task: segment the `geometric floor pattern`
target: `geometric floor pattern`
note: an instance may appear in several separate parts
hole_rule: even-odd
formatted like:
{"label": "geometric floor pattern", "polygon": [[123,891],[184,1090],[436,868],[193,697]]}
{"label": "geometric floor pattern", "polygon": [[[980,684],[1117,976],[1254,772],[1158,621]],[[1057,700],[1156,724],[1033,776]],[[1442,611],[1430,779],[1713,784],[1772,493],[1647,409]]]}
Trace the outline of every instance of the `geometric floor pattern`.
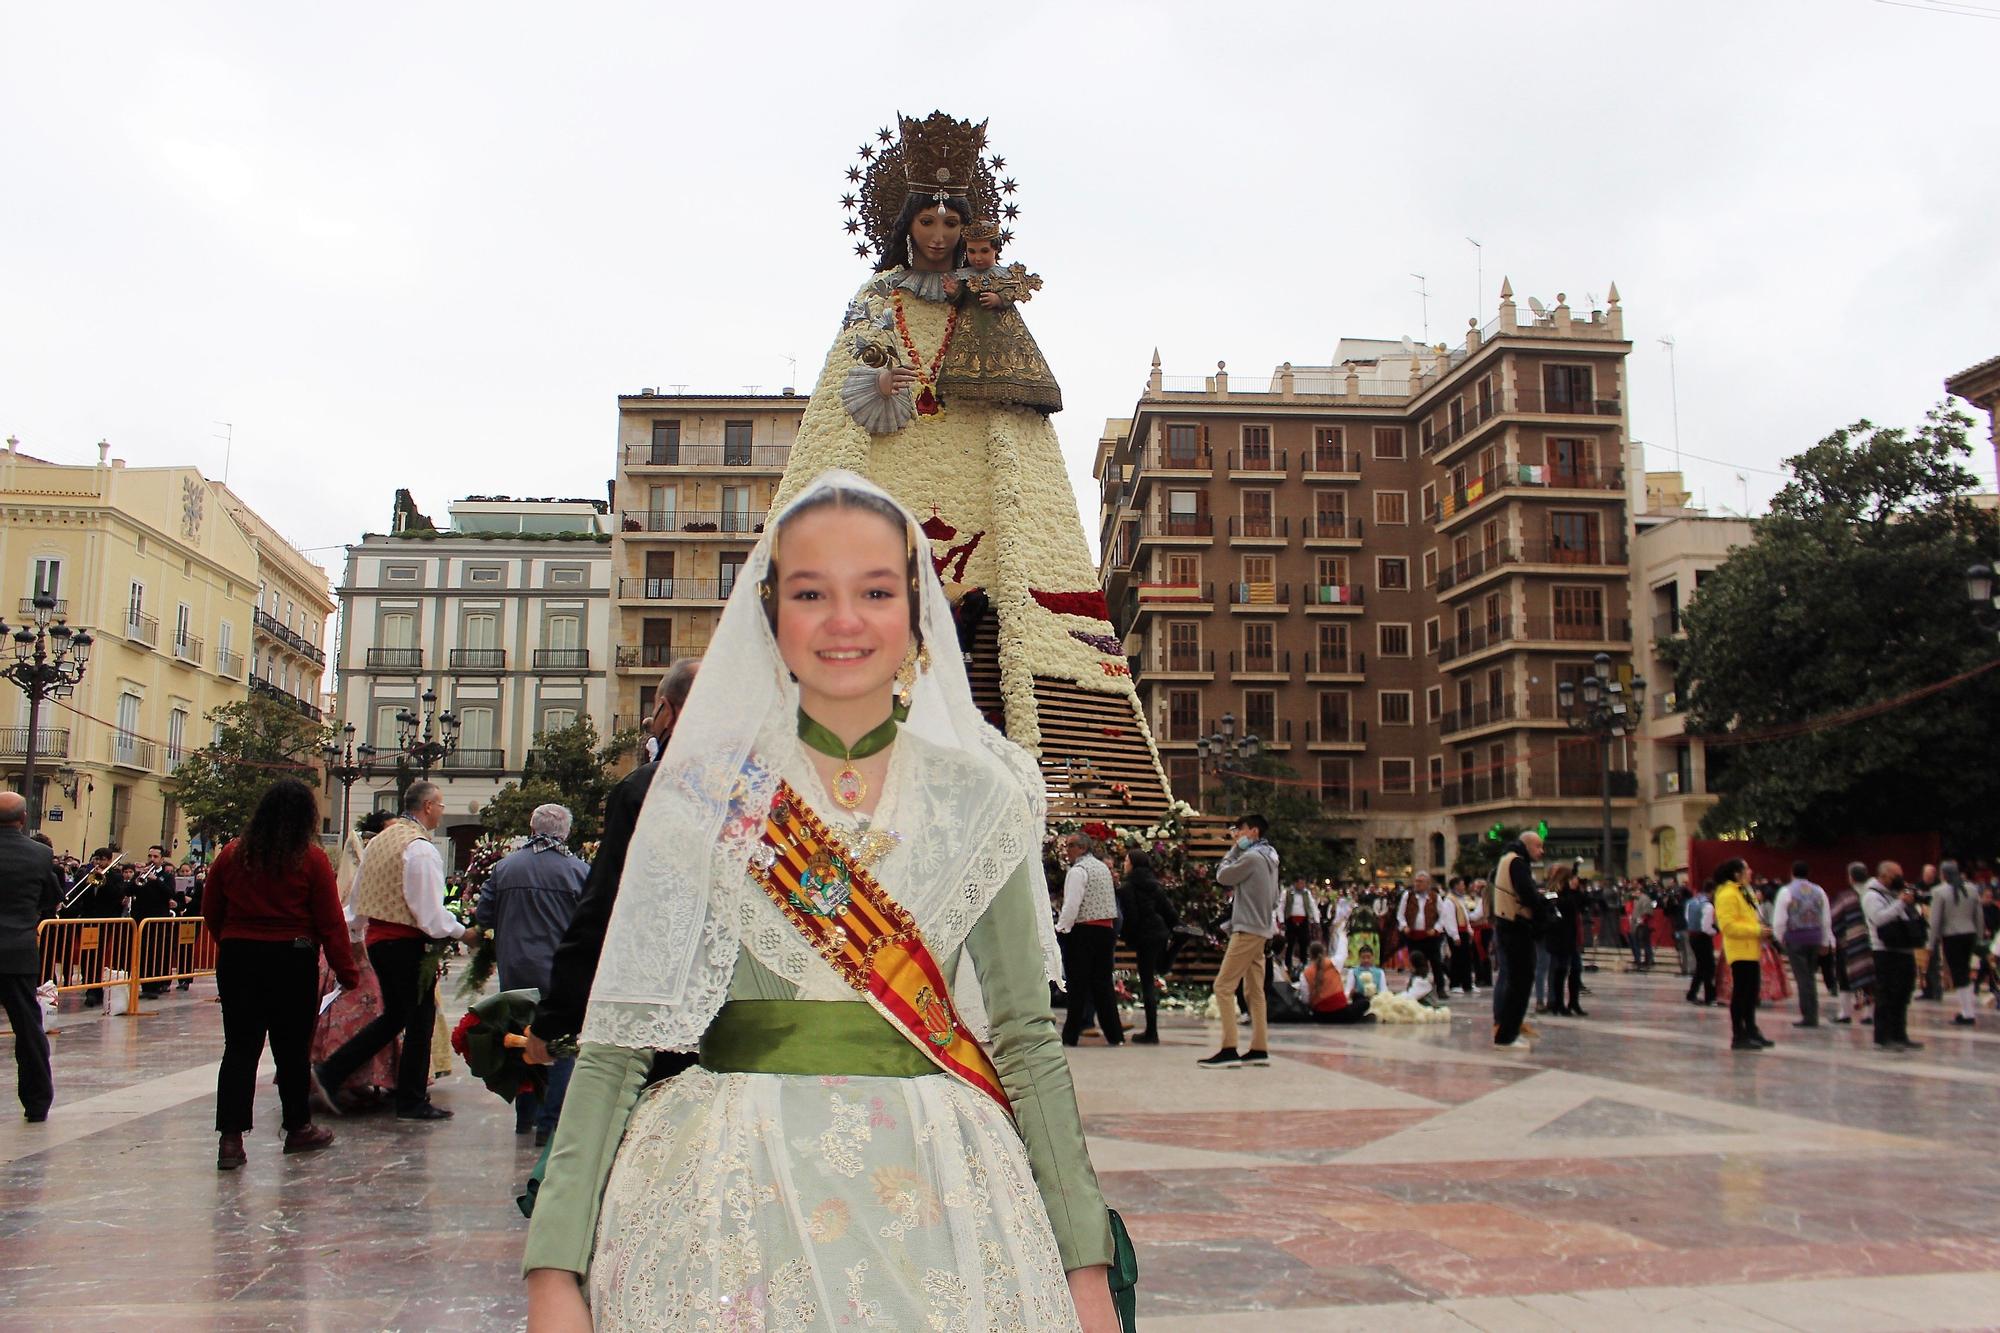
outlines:
{"label": "geometric floor pattern", "polygon": [[[1781,1045],[1761,1055],[1730,1053],[1723,1010],[1688,1007],[1673,976],[1589,976],[1588,1020],[1546,1019],[1532,1053],[1493,1052],[1482,995],[1444,1026],[1273,1029],[1270,1068],[1205,1071],[1192,1062],[1215,1048],[1215,1030],[1187,1017],[1167,1022],[1160,1047],[1078,1047],[1071,1062],[1098,1172],[1140,1252],[1142,1328],[1167,1331],[1690,1328],[1856,1330],[2000,1327],[2000,1013],[1956,1030],[1938,1004],[1912,1007],[1921,1054],[1877,1055],[1865,1027],[1794,1031],[1791,1012],[1766,1010],[1762,1025]],[[0,1329],[478,1329],[520,1327],[523,1306],[515,1275],[524,1224],[512,1200],[534,1152],[511,1133],[511,1111],[461,1074],[438,1085],[458,1118],[432,1127],[374,1118],[338,1122],[334,1149],[295,1160],[278,1155],[276,1094],[261,1084],[249,1167],[226,1175],[213,1170],[212,1101],[220,1016],[205,983],[136,1020],[64,1012],[55,1041],[58,1106],[42,1127],[0,1115]]]}

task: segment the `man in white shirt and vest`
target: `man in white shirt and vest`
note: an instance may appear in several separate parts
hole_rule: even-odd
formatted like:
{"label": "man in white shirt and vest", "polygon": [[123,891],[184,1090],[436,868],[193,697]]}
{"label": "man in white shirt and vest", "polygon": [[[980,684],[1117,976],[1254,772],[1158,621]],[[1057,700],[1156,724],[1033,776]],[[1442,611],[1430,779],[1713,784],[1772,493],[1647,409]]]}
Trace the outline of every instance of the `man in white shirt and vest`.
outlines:
{"label": "man in white shirt and vest", "polygon": [[350,916],[367,919],[366,948],[382,992],[384,1011],[314,1069],[313,1096],[325,1110],[340,1112],[326,1090],[342,1087],[354,1070],[399,1036],[402,1040],[395,1094],[397,1119],[431,1121],[449,1118],[453,1113],[430,1102],[428,1092],[431,1038],[436,1012],[435,984],[424,985],[424,957],[430,946],[457,939],[475,945],[480,933],[457,922],[444,907],[445,873],[443,858],[431,838],[444,814],[444,796],[436,784],[419,779],[405,790],[402,815],[366,845],[349,908]]}
{"label": "man in white shirt and vest", "polygon": [[1320,912],[1319,903],[1309,881],[1302,876],[1295,879],[1291,888],[1284,893],[1282,912],[1285,941],[1285,960],[1287,968],[1296,972],[1308,959],[1310,942],[1319,935]]}
{"label": "man in white shirt and vest", "polygon": [[1086,1010],[1094,1010],[1096,1022],[1108,1045],[1121,1046],[1125,1040],[1118,1012],[1113,975],[1118,910],[1115,883],[1108,867],[1094,855],[1089,838],[1079,832],[1066,836],[1062,847],[1069,866],[1065,879],[1062,905],[1056,926],[1063,948],[1068,1006],[1062,1037],[1065,1046],[1078,1046]]}
{"label": "man in white shirt and vest", "polygon": [[1460,939],[1456,912],[1440,892],[1429,872],[1420,871],[1415,874],[1412,888],[1404,897],[1398,908],[1396,923],[1407,944],[1414,977],[1418,970],[1418,960],[1422,959],[1422,974],[1430,979],[1433,994],[1442,994],[1448,987],[1443,967],[1443,941],[1449,938],[1455,947]]}

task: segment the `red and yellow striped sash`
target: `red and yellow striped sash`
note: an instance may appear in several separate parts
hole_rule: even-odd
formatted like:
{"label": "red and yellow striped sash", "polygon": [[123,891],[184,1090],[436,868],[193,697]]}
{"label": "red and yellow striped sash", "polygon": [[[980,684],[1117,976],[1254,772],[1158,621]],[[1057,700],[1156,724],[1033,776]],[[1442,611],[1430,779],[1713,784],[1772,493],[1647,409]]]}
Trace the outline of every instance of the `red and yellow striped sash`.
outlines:
{"label": "red and yellow striped sash", "polygon": [[986,1095],[1011,1115],[1011,1106],[989,1057],[956,1012],[948,983],[909,912],[897,903],[787,784],[781,783],[765,825],[761,853],[751,859],[751,873],[795,928],[856,992],[862,995],[912,1043],[943,1070]]}

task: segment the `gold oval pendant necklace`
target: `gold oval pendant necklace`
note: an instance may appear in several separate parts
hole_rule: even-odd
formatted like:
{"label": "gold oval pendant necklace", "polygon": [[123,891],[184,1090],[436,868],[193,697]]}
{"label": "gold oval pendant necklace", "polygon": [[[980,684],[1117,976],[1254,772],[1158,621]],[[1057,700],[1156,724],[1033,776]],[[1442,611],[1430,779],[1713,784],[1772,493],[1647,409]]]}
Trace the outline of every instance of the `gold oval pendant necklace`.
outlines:
{"label": "gold oval pendant necklace", "polygon": [[829,790],[834,799],[846,810],[853,812],[866,798],[870,789],[854,761],[869,757],[885,749],[896,739],[899,720],[893,715],[849,746],[800,708],[798,715],[798,735],[801,741],[819,753],[842,761],[844,766],[833,778]]}

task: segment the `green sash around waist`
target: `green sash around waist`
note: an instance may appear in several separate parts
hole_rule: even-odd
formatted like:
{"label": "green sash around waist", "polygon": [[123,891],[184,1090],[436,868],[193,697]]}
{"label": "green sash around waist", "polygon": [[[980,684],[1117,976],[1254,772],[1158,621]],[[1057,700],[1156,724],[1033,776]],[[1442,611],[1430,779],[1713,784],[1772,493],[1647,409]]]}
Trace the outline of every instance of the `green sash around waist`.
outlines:
{"label": "green sash around waist", "polygon": [[919,1077],[943,1072],[867,1002],[777,1000],[733,1000],[725,1003],[700,1041],[699,1064],[712,1072],[839,1076]]}

